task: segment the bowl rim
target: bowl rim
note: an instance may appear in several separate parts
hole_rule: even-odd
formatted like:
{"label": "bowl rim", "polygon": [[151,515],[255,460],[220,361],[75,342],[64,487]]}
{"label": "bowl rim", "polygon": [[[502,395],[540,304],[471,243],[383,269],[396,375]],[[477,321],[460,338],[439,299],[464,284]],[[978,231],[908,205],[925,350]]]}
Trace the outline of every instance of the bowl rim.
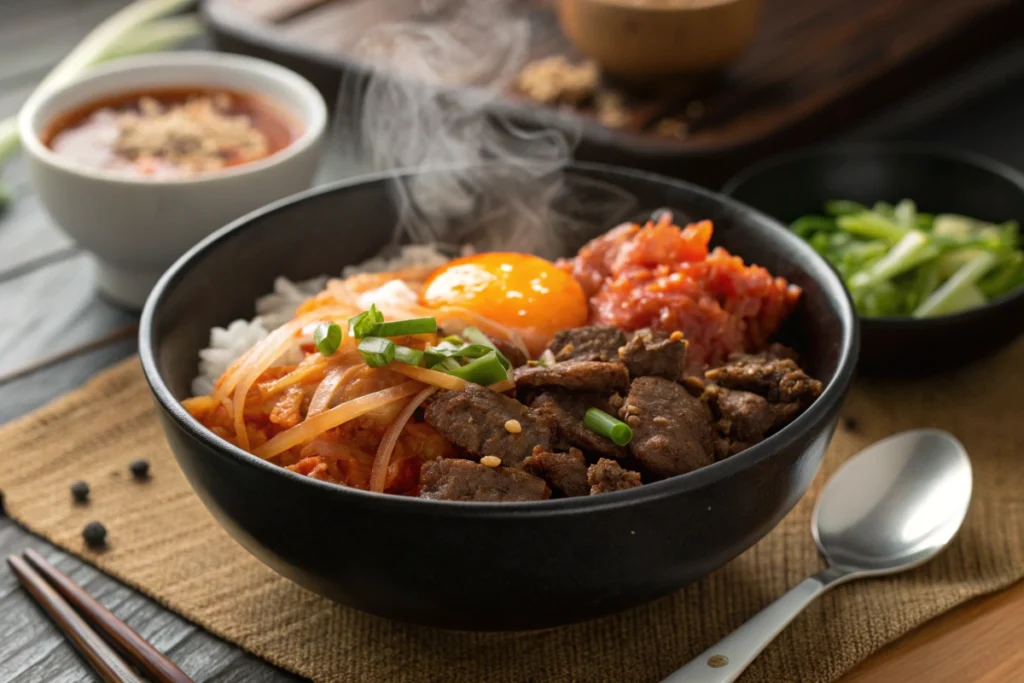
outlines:
{"label": "bowl rim", "polygon": [[[302,154],[317,144],[323,137],[328,125],[327,105],[319,91],[304,77],[288,68],[255,57],[224,53],[196,50],[168,52],[121,57],[92,67],[81,77],[62,85],[34,92],[18,112],[17,126],[24,150],[43,164],[78,177],[119,185],[156,187],[201,185],[257,173],[286,162]],[[275,83],[284,87],[290,93],[285,97],[267,95],[258,87],[243,90],[264,98],[300,120],[302,132],[278,151],[260,159],[224,169],[181,177],[157,178],[141,178],[117,171],[90,168],[59,155],[42,142],[39,132],[45,123],[37,121],[41,110],[60,97],[77,92],[85,106],[107,92],[120,90],[129,93],[146,88],[118,87],[114,84],[104,82],[121,74],[143,73],[152,69],[181,69],[180,84],[185,87],[196,86],[194,79],[187,74],[208,73],[236,74],[244,72],[264,84]],[[64,114],[68,106],[58,111]]]}
{"label": "bowl rim", "polygon": [[500,513],[541,517],[622,507],[657,500],[699,489],[713,481],[727,478],[793,446],[808,428],[821,421],[842,402],[852,381],[860,347],[860,329],[851,298],[837,275],[814,250],[775,220],[720,193],[658,174],[605,164],[575,162],[563,169],[569,173],[593,171],[663,185],[668,184],[719,202],[736,211],[747,214],[811,263],[816,263],[825,280],[815,277],[836,302],[841,326],[839,357],[834,376],[814,403],[793,422],[760,443],[736,455],[697,470],[627,490],[592,496],[528,502],[492,502],[441,501],[370,492],[312,479],[266,461],[217,437],[189,414],[163,381],[154,352],[155,342],[154,319],[164,299],[206,251],[246,228],[253,220],[289,210],[291,206],[312,198],[401,177],[442,170],[446,167],[399,170],[362,175],[316,187],[274,202],[241,217],[203,239],[178,259],[162,276],[147,299],[139,323],[139,354],[144,374],[158,405],[188,438],[242,466],[274,472],[273,476],[289,477],[303,485],[321,488],[327,495],[351,496],[354,502],[448,515],[492,517]]}
{"label": "bowl rim", "polygon": [[[1005,163],[985,155],[948,145],[933,145],[921,143],[849,142],[808,147],[772,156],[750,165],[733,176],[722,186],[721,193],[733,199],[737,190],[754,178],[778,172],[788,166],[814,158],[847,157],[854,155],[863,157],[910,156],[937,159],[975,168],[1008,181],[1024,196],[1024,173]],[[962,311],[929,318],[916,318],[909,316],[869,316],[857,315],[862,324],[881,331],[892,331],[916,327],[938,327],[967,325],[1012,308],[1024,297],[1024,285],[992,300],[981,306]],[[771,217],[777,222],[789,230],[781,220]]]}

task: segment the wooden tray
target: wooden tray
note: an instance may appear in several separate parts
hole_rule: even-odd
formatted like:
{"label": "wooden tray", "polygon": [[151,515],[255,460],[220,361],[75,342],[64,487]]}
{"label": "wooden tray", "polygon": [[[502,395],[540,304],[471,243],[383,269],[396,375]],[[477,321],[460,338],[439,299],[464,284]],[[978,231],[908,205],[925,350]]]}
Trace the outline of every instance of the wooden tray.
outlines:
{"label": "wooden tray", "polygon": [[[1024,0],[765,0],[760,31],[753,47],[725,73],[697,82],[680,81],[656,96],[628,96],[628,124],[616,130],[603,125],[587,110],[559,110],[539,105],[509,91],[501,107],[525,120],[545,125],[564,125],[569,117],[583,130],[577,158],[625,164],[666,173],[715,186],[743,166],[759,158],[793,146],[825,140],[985,52],[1018,36],[1024,21]],[[382,22],[416,20],[421,0],[205,0],[204,12],[220,49],[268,58],[304,74],[334,103],[342,74],[367,74],[369,65],[355,60],[349,48],[368,26]],[[518,10],[528,14],[533,30],[532,57],[561,54],[575,61],[578,57],[559,30],[551,0],[517,0]],[[682,138],[658,134],[658,122],[667,117],[685,120],[689,131]],[[701,116],[686,116],[699,108]]]}

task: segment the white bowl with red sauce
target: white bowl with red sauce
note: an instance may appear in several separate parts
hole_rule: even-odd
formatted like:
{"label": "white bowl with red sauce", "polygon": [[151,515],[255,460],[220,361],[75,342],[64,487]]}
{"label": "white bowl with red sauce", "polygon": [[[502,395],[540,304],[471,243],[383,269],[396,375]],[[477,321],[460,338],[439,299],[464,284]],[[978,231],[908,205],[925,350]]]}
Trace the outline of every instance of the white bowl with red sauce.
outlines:
{"label": "white bowl with red sauce", "polygon": [[122,59],[96,68],[74,84],[34,94],[19,113],[19,129],[33,181],[47,211],[64,230],[96,258],[96,284],[101,293],[121,306],[139,309],[162,272],[195,243],[223,225],[270,202],[310,187],[320,160],[328,117],[324,99],[310,82],[288,69],[257,59],[211,52],[179,52]]}

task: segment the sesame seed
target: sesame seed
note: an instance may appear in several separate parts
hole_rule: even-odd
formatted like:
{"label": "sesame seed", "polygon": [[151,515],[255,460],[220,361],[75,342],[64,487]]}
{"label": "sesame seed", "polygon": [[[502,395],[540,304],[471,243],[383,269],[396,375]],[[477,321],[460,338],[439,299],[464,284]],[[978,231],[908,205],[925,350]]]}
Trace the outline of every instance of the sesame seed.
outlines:
{"label": "sesame seed", "polygon": [[669,337],[671,341],[677,341],[682,340],[683,336],[682,332],[678,331],[675,331],[671,333],[670,337]]}
{"label": "sesame seed", "polygon": [[518,434],[522,432],[522,427],[519,421],[514,419],[510,419],[503,425],[507,432],[514,434]]}
{"label": "sesame seed", "polygon": [[481,458],[480,463],[487,467],[495,468],[501,465],[501,459],[498,457],[493,455],[489,455]]}

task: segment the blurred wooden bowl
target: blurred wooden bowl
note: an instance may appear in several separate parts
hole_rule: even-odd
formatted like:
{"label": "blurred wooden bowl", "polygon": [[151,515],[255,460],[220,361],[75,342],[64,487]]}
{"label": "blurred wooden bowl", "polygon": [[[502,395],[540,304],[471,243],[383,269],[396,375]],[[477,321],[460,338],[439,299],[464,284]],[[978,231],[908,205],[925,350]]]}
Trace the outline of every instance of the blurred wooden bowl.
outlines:
{"label": "blurred wooden bowl", "polygon": [[738,57],[753,41],[761,10],[762,0],[558,0],[558,15],[563,32],[583,54],[592,59],[608,74],[627,81],[646,82],[672,76],[707,73],[722,68]]}

